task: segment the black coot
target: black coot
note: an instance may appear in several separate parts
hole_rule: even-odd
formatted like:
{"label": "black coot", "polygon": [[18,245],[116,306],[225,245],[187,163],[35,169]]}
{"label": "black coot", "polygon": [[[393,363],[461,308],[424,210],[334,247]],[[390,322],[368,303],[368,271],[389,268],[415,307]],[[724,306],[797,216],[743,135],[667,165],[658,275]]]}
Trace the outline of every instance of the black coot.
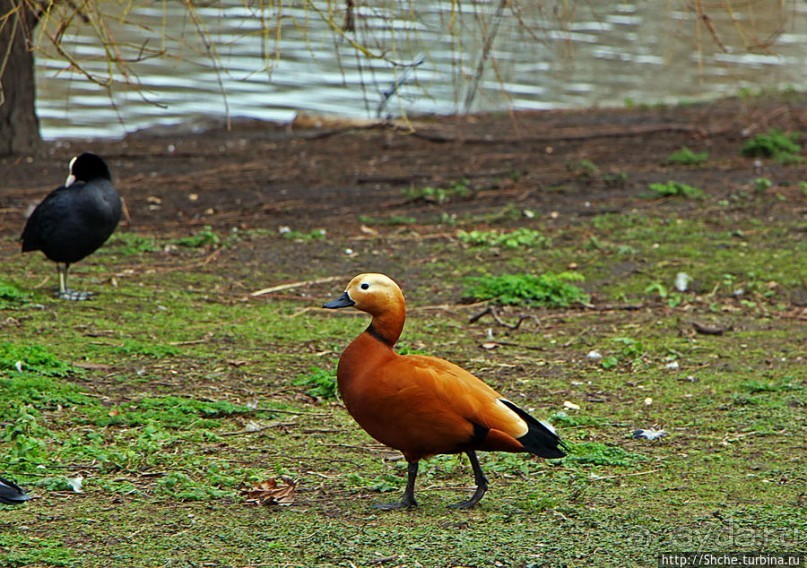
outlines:
{"label": "black coot", "polygon": [[15,483],[9,480],[0,477],[0,503],[9,504],[20,504],[32,498],[27,494]]}
{"label": "black coot", "polygon": [[21,236],[22,252],[41,250],[47,258],[57,263],[59,282],[58,298],[69,300],[84,300],[91,297],[93,293],[70,290],[68,286],[68,272],[70,265],[86,257],[103,245],[116,228],[121,216],[122,206],[120,196],[111,183],[111,175],[105,162],[99,156],[89,153],[84,153],[70,161],[70,173],[64,185],[51,192],[35,209],[28,220]]}

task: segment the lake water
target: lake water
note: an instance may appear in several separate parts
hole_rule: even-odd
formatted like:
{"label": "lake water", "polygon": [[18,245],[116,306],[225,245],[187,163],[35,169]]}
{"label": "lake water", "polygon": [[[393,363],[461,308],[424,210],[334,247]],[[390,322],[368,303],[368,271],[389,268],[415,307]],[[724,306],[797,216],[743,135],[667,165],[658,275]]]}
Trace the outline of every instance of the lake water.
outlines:
{"label": "lake water", "polygon": [[[362,5],[354,14],[356,31],[339,38],[310,5],[330,5],[325,2],[301,2],[296,8],[267,8],[263,14],[242,1],[225,8],[200,8],[191,16],[180,2],[104,3],[120,57],[145,60],[129,65],[127,82],[109,91],[71,69],[40,39],[37,107],[44,137],[117,137],[148,126],[180,123],[191,126],[209,117],[250,117],[288,122],[298,111],[368,118],[380,115],[423,114],[512,109],[548,109],[683,101],[738,94],[742,89],[807,88],[807,1],[749,0],[732,16],[721,8],[722,3],[709,3],[708,14],[718,40],[684,2],[615,2],[557,3],[573,12],[560,14],[535,8],[498,12],[499,1],[462,2],[460,14],[456,2],[378,0],[373,8]],[[88,24],[64,34],[63,45],[101,79],[124,77],[120,70],[109,71],[104,50]],[[375,59],[356,54],[347,41],[354,37],[385,59]],[[201,25],[217,55],[212,59],[197,31]],[[132,9],[124,16],[136,26],[118,24],[123,9]],[[341,28],[345,12],[334,12],[334,24]],[[391,96],[384,98],[398,80],[404,84]],[[329,3],[342,10],[345,1]],[[524,6],[540,3],[522,0]],[[158,51],[162,57],[145,57]]]}

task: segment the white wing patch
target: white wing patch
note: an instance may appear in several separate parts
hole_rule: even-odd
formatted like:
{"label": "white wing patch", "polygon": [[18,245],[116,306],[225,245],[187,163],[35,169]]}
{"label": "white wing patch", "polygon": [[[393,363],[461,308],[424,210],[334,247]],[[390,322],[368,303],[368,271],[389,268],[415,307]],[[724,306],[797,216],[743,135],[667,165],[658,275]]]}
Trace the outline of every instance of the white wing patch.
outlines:
{"label": "white wing patch", "polygon": [[542,420],[538,420],[543,426],[553,434],[557,435],[556,431],[553,425],[547,422]]}
{"label": "white wing patch", "polygon": [[514,437],[519,438],[527,434],[529,427],[527,423],[518,416],[515,412],[502,402],[502,399],[498,399],[496,402],[498,406],[506,412],[506,413],[515,418],[520,427],[518,432],[511,433]]}

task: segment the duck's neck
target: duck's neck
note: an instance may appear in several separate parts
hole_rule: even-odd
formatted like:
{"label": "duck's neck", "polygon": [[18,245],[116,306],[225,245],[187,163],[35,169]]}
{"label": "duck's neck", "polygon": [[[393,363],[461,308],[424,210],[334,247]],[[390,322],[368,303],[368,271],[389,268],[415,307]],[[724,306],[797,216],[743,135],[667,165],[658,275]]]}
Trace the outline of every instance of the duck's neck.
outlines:
{"label": "duck's neck", "polygon": [[393,347],[401,335],[405,321],[405,308],[401,306],[393,309],[389,309],[378,315],[374,315],[372,321],[364,332],[390,348]]}

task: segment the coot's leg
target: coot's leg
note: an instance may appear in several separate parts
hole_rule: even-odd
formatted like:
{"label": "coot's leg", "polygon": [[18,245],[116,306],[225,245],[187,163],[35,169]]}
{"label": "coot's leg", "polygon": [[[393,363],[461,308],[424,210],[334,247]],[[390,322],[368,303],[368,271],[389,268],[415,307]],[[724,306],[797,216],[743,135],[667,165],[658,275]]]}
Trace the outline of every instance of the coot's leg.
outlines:
{"label": "coot's leg", "polygon": [[62,298],[66,291],[66,282],[67,278],[66,273],[66,265],[60,262],[56,262],[56,267],[57,269],[59,282],[58,287],[54,292],[54,296],[58,298]]}
{"label": "coot's leg", "polygon": [[93,292],[71,290],[68,286],[68,279],[69,263],[57,263],[57,268],[59,272],[59,290],[56,296],[62,300],[75,301],[89,300],[93,295]]}

